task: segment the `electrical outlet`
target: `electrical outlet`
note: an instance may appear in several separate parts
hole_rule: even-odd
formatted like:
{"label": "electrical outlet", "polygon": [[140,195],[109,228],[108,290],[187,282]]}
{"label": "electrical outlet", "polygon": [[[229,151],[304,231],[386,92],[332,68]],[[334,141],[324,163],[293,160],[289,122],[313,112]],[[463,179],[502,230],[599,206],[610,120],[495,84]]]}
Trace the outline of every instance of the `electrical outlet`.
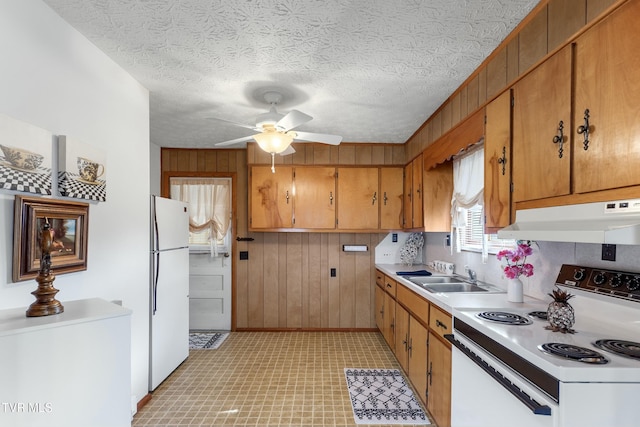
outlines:
{"label": "electrical outlet", "polygon": [[616,245],[612,244],[603,244],[602,247],[602,260],[613,261],[617,260],[616,259]]}
{"label": "electrical outlet", "polygon": [[392,241],[393,243],[397,243],[398,241],[398,234],[396,233],[392,233]]}
{"label": "electrical outlet", "polygon": [[331,268],[330,271],[330,276],[332,277],[336,277],[337,273],[337,272],[336,268]]}

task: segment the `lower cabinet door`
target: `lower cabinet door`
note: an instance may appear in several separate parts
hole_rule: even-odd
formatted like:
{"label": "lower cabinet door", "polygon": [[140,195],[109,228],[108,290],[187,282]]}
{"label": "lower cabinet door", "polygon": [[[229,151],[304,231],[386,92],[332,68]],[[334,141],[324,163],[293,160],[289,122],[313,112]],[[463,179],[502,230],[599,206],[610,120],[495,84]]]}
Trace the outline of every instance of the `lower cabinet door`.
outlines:
{"label": "lower cabinet door", "polygon": [[408,370],[409,374],[409,378],[420,398],[424,404],[427,400],[427,363],[428,351],[427,347],[428,331],[423,325],[414,318],[410,316],[409,332],[409,365]]}
{"label": "lower cabinet door", "polygon": [[404,372],[409,373],[409,362],[408,358],[409,350],[409,331],[410,315],[401,305],[396,303],[396,316],[395,327],[396,331],[395,338],[395,354]]}
{"label": "lower cabinet door", "polygon": [[431,334],[429,341],[429,358],[428,381],[428,393],[427,408],[439,427],[449,427],[451,423],[451,348],[439,340],[435,334]]}

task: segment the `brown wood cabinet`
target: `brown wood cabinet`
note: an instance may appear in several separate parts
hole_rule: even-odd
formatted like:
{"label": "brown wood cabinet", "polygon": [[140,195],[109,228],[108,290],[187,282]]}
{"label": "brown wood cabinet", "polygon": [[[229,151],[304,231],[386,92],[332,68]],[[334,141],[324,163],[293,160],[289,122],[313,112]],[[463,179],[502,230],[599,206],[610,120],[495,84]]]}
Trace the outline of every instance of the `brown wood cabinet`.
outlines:
{"label": "brown wood cabinet", "polygon": [[424,171],[424,230],[430,232],[450,232],[451,228],[451,200],[453,193],[453,162],[446,162],[430,169]]}
{"label": "brown wood cabinet", "polygon": [[380,206],[380,230],[399,230],[403,228],[403,167],[380,168],[380,192],[382,199]]}
{"label": "brown wood cabinet", "polygon": [[382,286],[376,279],[375,300],[376,314],[375,312],[376,325],[382,334],[389,347],[393,350],[395,349],[396,331],[396,312],[395,289],[395,281],[380,273],[376,273],[382,275],[384,279]]}
{"label": "brown wood cabinet", "polygon": [[254,166],[251,170],[250,209],[250,228],[257,229],[268,229],[289,228],[293,226],[293,167],[279,166],[273,174],[269,166]]}
{"label": "brown wood cabinet", "polygon": [[640,137],[640,123],[637,119],[637,112],[640,108],[640,57],[636,54],[640,49],[640,28],[637,24],[640,8],[639,1],[628,1],[580,35],[537,67],[514,86],[513,135],[513,200],[518,208],[528,208],[630,198],[640,195],[640,175],[636,172],[640,164],[640,152],[637,148]]}
{"label": "brown wood cabinet", "polygon": [[452,315],[437,307],[431,304],[429,315],[428,368],[427,376],[428,380],[427,388],[428,392],[427,401],[427,406],[438,425],[442,427],[450,425],[451,389],[451,345],[445,340],[444,335],[452,333]]}
{"label": "brown wood cabinet", "polygon": [[[630,186],[640,185],[640,148],[640,121],[637,114],[640,108],[640,26],[637,22],[640,17],[640,1],[629,1],[575,40],[575,66],[574,119],[574,193],[583,193]],[[588,132],[579,133],[578,126],[585,126],[585,115],[588,115]]]}
{"label": "brown wood cabinet", "polygon": [[379,227],[379,169],[375,167],[358,167],[356,168],[337,168],[338,176],[338,220],[337,225],[340,230],[377,230]]}
{"label": "brown wood cabinet", "polygon": [[273,174],[269,166],[251,166],[250,178],[249,229],[253,231],[345,231],[369,232],[381,230],[402,230],[403,167],[351,167],[315,166],[279,166]]}
{"label": "brown wood cabinet", "polygon": [[400,365],[404,372],[409,372],[409,353],[410,313],[401,305],[396,303],[396,315],[395,328],[396,332],[395,337],[395,355],[400,364]]}
{"label": "brown wood cabinet", "polygon": [[294,204],[294,225],[297,228],[310,229],[334,229],[336,225],[335,221],[336,199],[336,188],[335,167],[296,167],[294,171],[294,186],[295,191]]}
{"label": "brown wood cabinet", "polygon": [[404,167],[404,218],[403,223],[405,229],[420,229],[424,226],[423,187],[423,156],[420,154]]}
{"label": "brown wood cabinet", "polygon": [[[427,355],[428,330],[421,322],[427,323],[429,309],[428,302],[414,294],[402,285],[398,285],[396,308],[396,331],[395,354],[402,368],[407,375],[422,402],[426,404],[427,400]],[[418,317],[417,312],[422,313],[424,317]]]}
{"label": "brown wood cabinet", "polygon": [[484,173],[484,195],[485,229],[491,231],[508,226],[511,222],[511,170],[512,166],[511,143],[511,124],[512,120],[511,107],[511,91],[508,90],[487,105],[486,109],[484,153],[485,164]]}
{"label": "brown wood cabinet", "polygon": [[545,61],[514,86],[513,135],[513,198],[515,202],[566,195],[570,193],[570,176],[571,146],[569,138],[569,131],[571,116],[571,47],[567,46]]}
{"label": "brown wood cabinet", "polygon": [[428,370],[428,385],[427,408],[439,427],[449,427],[451,424],[451,347],[433,335],[435,334],[431,331],[429,333],[428,358],[429,367]]}
{"label": "brown wood cabinet", "polygon": [[412,228],[422,228],[424,224],[424,213],[423,202],[424,198],[423,193],[423,156],[421,154],[412,161],[413,165],[412,170],[412,209],[413,207],[412,216]]}
{"label": "brown wood cabinet", "polygon": [[409,378],[420,398],[423,402],[427,402],[427,407],[429,408],[427,397],[427,391],[428,387],[427,382],[428,342],[428,330],[414,317],[410,317],[409,333],[408,369]]}
{"label": "brown wood cabinet", "polygon": [[[395,348],[391,347],[405,373],[432,417],[440,427],[450,426],[451,396],[451,347],[443,336],[452,332],[452,320],[451,315],[395,280],[395,307],[394,316]],[[384,301],[385,287],[380,284],[389,282],[390,278],[377,271],[376,301]],[[380,320],[380,324],[384,327],[384,322]],[[379,279],[384,275],[384,282]]]}

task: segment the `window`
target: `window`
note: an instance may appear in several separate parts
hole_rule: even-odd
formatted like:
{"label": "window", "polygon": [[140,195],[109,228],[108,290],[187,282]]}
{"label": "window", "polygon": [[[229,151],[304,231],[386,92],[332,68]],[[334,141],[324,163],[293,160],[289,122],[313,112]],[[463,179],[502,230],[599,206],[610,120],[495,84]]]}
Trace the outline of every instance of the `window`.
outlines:
{"label": "window", "polygon": [[496,234],[484,234],[484,217],[483,208],[480,204],[466,210],[466,225],[458,228],[460,247],[461,250],[477,252],[483,252],[483,245],[486,246],[487,253],[495,254],[503,249],[512,248],[515,246],[515,241],[508,239],[499,239]]}
{"label": "window", "polygon": [[188,203],[189,207],[189,229],[190,233],[189,242],[191,250],[205,250],[215,254],[219,252],[229,252],[230,248],[231,220],[231,178],[185,178],[171,177],[170,182],[170,197]]}
{"label": "window", "polygon": [[512,240],[499,240],[495,234],[490,235],[484,234],[483,192],[484,176],[484,157],[483,144],[479,143],[474,147],[454,158],[454,191],[452,199],[452,227],[455,231],[456,250],[481,252],[485,260],[488,253],[496,253],[501,249],[513,247],[516,243]]}

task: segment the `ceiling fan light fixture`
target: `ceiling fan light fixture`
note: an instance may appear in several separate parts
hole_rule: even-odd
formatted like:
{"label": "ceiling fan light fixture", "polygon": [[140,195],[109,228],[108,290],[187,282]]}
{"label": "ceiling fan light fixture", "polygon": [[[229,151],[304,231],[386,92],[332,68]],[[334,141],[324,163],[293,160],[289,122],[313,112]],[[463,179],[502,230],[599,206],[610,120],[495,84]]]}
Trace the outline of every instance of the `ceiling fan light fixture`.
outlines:
{"label": "ceiling fan light fixture", "polygon": [[267,129],[261,133],[254,135],[253,137],[256,141],[262,150],[268,153],[280,153],[286,150],[292,142],[295,136],[294,132],[281,132],[269,129]]}

